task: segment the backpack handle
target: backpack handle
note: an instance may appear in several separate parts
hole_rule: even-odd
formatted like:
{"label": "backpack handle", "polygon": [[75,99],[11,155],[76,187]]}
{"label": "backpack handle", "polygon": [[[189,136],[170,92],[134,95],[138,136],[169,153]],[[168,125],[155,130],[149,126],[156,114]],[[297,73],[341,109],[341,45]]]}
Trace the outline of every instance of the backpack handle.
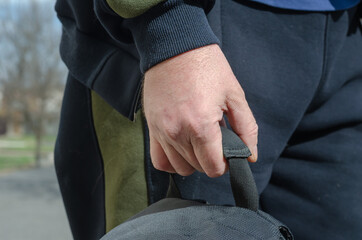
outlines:
{"label": "backpack handle", "polygon": [[[243,142],[233,131],[228,129],[225,127],[220,127],[222,134],[222,139],[223,153],[229,165],[230,179],[231,186],[236,206],[249,209],[253,211],[257,211],[259,204],[259,198],[255,182],[247,160],[247,159],[251,154],[247,146]],[[170,178],[169,187],[167,195],[168,198],[182,198],[182,197],[174,180],[171,173]]]}
{"label": "backpack handle", "polygon": [[253,211],[257,211],[259,204],[259,198],[256,185],[250,168],[247,159],[251,154],[248,148],[240,138],[233,131],[228,129],[224,127],[221,127],[222,137],[223,153],[225,157],[229,164],[230,178],[231,185],[233,194],[235,200],[236,206],[249,209]]}

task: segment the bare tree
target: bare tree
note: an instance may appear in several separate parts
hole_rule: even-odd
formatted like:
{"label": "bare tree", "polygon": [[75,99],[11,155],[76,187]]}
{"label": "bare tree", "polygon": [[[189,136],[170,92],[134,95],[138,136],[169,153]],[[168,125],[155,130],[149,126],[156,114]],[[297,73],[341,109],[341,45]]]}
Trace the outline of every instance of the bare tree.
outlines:
{"label": "bare tree", "polygon": [[6,17],[1,20],[0,29],[1,33],[0,60],[1,69],[0,76],[0,83],[2,87],[3,95],[3,107],[7,114],[9,122],[13,120],[21,113],[21,120],[30,131],[35,135],[36,143],[35,157],[36,161],[36,166],[40,166],[42,141],[45,131],[45,125],[54,119],[59,113],[53,109],[49,109],[48,104],[63,87],[64,75],[65,71],[59,57],[58,50],[60,36],[59,25],[56,24],[53,12],[52,6],[43,2],[38,2],[33,0],[25,4],[14,6],[12,4],[6,12]]}

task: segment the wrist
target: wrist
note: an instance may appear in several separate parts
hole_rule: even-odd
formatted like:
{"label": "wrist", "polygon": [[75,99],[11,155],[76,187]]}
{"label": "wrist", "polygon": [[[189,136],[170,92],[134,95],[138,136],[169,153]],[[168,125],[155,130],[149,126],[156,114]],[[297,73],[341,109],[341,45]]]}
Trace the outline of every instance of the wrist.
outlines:
{"label": "wrist", "polygon": [[200,5],[187,3],[183,0],[171,0],[160,4],[138,17],[127,20],[130,26],[140,57],[141,70],[144,72],[153,66],[165,60],[191,50],[212,44],[217,44],[220,42],[209,26],[204,9]]}

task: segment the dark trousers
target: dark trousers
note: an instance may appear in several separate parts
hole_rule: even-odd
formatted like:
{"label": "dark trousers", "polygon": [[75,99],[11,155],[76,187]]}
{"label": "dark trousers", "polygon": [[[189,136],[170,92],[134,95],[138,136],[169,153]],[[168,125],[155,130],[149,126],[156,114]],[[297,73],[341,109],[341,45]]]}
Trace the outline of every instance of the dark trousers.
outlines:
{"label": "dark trousers", "polygon": [[[241,1],[220,1],[216,14],[220,14],[222,48],[235,74],[246,94],[246,98],[254,114],[259,127],[259,158],[257,163],[251,165],[261,197],[261,208],[289,226],[297,239],[362,239],[362,71],[362,35],[356,8],[332,13],[313,13],[282,10],[255,4],[246,4]],[[177,179],[186,198],[198,198],[221,204],[232,204],[233,200],[227,181],[227,176],[212,181],[199,173],[190,177]]]}
{"label": "dark trousers", "polygon": [[[221,46],[235,74],[246,94],[247,99],[259,126],[259,161],[251,165],[261,198],[261,208],[289,226],[297,239],[329,239],[333,240],[362,239],[362,43],[362,36],[356,8],[350,10],[330,13],[311,13],[277,9],[243,1],[220,0],[209,15],[210,25],[221,41]],[[115,178],[107,176],[107,168],[114,168],[111,161],[137,161],[131,157],[124,159],[106,160],[105,152],[112,157],[112,149],[107,149],[108,143],[102,143],[107,137],[100,139],[101,134],[96,133],[93,118],[96,114],[92,107],[95,103],[89,90],[70,74],[63,103],[61,124],[55,153],[57,172],[65,204],[75,239],[98,239],[116,223],[117,219],[110,225],[106,213],[122,216],[122,212],[117,212],[115,207],[121,200],[108,201],[117,197],[117,189],[123,182],[117,183],[111,193],[109,182]],[[224,204],[234,204],[227,175],[213,180],[202,174],[196,173],[189,177],[177,177],[177,183],[184,198],[206,200],[211,203]],[[148,146],[147,129],[145,125],[145,146],[140,146],[145,152],[145,165],[148,202],[152,203],[163,197],[167,188],[168,175],[157,171],[151,165]]]}

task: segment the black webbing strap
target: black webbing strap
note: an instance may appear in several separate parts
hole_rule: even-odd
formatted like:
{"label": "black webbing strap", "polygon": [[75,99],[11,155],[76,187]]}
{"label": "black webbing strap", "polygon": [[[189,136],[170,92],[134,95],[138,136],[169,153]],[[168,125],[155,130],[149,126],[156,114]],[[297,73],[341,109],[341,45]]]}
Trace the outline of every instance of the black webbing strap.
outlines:
{"label": "black webbing strap", "polygon": [[[258,211],[259,198],[255,182],[250,168],[246,159],[251,155],[250,151],[240,138],[231,130],[221,126],[222,136],[223,153],[229,164],[230,178],[231,185],[236,206],[249,209],[254,211]],[[167,195],[168,198],[181,198],[181,195],[173,179],[172,175],[170,175],[170,183]]]}
{"label": "black webbing strap", "polygon": [[236,204],[236,206],[246,208],[254,211],[258,211],[259,198],[255,182],[252,173],[248,164],[247,159],[251,154],[248,148],[243,142],[233,131],[228,129],[224,127],[221,127],[222,135],[222,139],[223,151],[225,158],[229,161],[230,180],[233,193]]}

